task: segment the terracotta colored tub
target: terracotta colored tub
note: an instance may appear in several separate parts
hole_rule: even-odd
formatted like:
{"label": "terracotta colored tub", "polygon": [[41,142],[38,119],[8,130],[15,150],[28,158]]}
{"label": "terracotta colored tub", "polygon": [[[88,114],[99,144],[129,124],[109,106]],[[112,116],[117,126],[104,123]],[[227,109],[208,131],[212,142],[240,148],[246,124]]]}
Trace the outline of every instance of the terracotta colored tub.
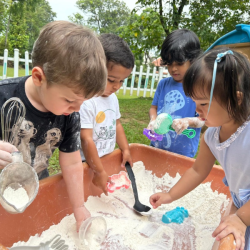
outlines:
{"label": "terracotta colored tub", "polygon": [[[64,182],[61,174],[57,174],[41,181],[38,195],[32,204],[21,214],[8,214],[0,205],[0,250],[7,249],[4,247],[10,247],[13,243],[21,240],[26,242],[30,236],[37,233],[41,233],[49,228],[53,224],[59,223],[61,219],[72,212]],[[147,170],[152,170],[159,178],[167,172],[173,177],[174,177],[178,171],[181,175],[193,164],[194,160],[186,157],[164,151],[140,144],[130,144],[131,153],[134,162],[142,160]],[[216,190],[220,193],[225,193],[230,197],[229,189],[222,182],[224,173],[220,166],[214,166],[210,174],[204,182],[212,182],[212,189]],[[120,171],[121,154],[120,150],[116,150],[109,155],[102,158],[102,162],[108,174],[111,175]],[[85,199],[90,195],[96,196],[101,194],[101,191],[93,185],[91,181],[93,174],[87,164],[83,164],[84,168],[84,177]],[[214,244],[213,250],[218,249],[233,250],[234,247],[232,234],[221,241],[220,245],[218,244]]]}

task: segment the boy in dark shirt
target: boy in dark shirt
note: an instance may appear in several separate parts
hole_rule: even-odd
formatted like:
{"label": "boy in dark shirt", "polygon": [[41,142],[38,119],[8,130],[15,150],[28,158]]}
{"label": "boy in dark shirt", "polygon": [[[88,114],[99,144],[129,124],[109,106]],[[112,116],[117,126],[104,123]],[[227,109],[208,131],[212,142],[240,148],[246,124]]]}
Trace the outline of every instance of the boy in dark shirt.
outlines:
{"label": "boy in dark shirt", "polygon": [[[12,97],[18,97],[24,104],[26,108],[26,116],[14,141],[13,145],[7,142],[0,141],[0,168],[4,168],[11,160],[11,152],[18,150],[22,152],[24,157],[24,161],[34,167],[40,179],[44,178],[48,176],[48,161],[56,148],[59,148],[59,161],[64,179],[77,223],[77,231],[83,220],[90,216],[89,212],[84,206],[83,183],[83,168],[79,149],[81,144],[80,139],[80,120],[78,112],[84,100],[91,98],[95,95],[102,94],[105,88],[107,75],[106,68],[106,58],[101,44],[96,36],[88,29],[66,21],[56,21],[48,24],[42,29],[38,38],[34,45],[32,56],[32,61],[33,67],[31,76],[13,78],[0,81],[0,108],[5,101]],[[2,131],[0,131],[0,138],[2,138]]]}

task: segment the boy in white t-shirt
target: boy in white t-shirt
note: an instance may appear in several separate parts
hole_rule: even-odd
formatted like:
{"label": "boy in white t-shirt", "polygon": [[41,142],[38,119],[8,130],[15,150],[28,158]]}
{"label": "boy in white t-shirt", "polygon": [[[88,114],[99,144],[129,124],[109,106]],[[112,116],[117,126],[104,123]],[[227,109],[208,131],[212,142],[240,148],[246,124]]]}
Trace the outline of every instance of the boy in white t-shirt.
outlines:
{"label": "boy in white t-shirt", "polygon": [[99,38],[104,49],[107,63],[108,76],[106,88],[102,96],[94,97],[86,101],[82,104],[80,109],[81,125],[81,142],[82,148],[81,152],[82,160],[87,162],[94,172],[93,183],[102,190],[107,196],[107,184],[110,180],[102,165],[100,158],[101,157],[112,152],[115,148],[115,144],[117,143],[122,152],[123,159],[121,164],[123,168],[127,160],[132,166],[132,159],[130,154],[129,147],[120,119],[121,115],[119,109],[119,104],[115,92],[120,89],[124,80],[130,75],[134,65],[134,57],[127,43],[123,39],[116,35],[112,34],[102,34]]}

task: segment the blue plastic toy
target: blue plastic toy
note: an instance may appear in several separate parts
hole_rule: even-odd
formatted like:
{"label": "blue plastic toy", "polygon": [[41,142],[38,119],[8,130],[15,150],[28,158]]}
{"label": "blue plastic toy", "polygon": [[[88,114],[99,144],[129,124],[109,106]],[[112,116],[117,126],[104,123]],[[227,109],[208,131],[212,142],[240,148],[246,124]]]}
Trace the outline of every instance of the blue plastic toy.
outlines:
{"label": "blue plastic toy", "polygon": [[174,222],[172,223],[176,223],[180,224],[183,223],[184,219],[188,217],[189,215],[187,210],[182,207],[176,207],[176,208],[170,211],[165,213],[162,217],[162,222],[168,224]]}

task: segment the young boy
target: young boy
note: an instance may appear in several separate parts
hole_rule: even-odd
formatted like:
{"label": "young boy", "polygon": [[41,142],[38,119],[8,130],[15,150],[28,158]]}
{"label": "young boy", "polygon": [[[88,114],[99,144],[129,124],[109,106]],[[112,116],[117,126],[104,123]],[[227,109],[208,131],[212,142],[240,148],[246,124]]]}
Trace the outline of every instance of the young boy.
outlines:
{"label": "young boy", "polygon": [[[167,65],[169,73],[171,77],[163,79],[158,84],[151,107],[149,111],[150,121],[148,128],[153,130],[154,123],[157,116],[162,113],[167,113],[171,115],[173,119],[172,127],[174,128],[176,132],[170,130],[166,135],[165,133],[162,141],[151,141],[151,146],[190,157],[194,157],[198,147],[200,132],[200,128],[204,123],[197,118],[196,105],[192,99],[186,96],[183,89],[182,82],[185,73],[195,58],[197,58],[200,53],[200,43],[198,38],[194,32],[186,29],[180,29],[174,31],[164,40],[161,51],[162,64]],[[196,135],[194,138],[190,139],[180,133],[189,126],[195,127]]]}
{"label": "young boy", "polygon": [[[56,21],[45,25],[34,45],[32,56],[32,61],[33,67],[31,76],[19,77],[11,79],[7,79],[0,82],[0,107],[7,100],[12,97],[18,97],[25,104],[26,112],[24,123],[17,136],[16,145],[12,145],[6,142],[0,142],[0,168],[2,168],[12,161],[10,153],[19,149],[26,157],[26,162],[29,162],[36,170],[40,179],[44,178],[48,176],[48,161],[56,148],[59,148],[59,161],[64,179],[77,223],[77,231],[83,219],[84,220],[91,215],[84,206],[83,183],[83,170],[80,152],[80,118],[78,112],[81,105],[85,100],[97,94],[103,93],[106,85],[107,70],[106,69],[106,58],[101,44],[97,37],[88,29],[66,21]],[[3,136],[1,130],[0,138]]]}
{"label": "young boy", "polygon": [[132,160],[130,155],[129,146],[122,126],[120,120],[121,115],[120,114],[118,100],[115,94],[116,91],[120,89],[124,80],[130,75],[134,65],[134,57],[129,47],[125,41],[116,35],[110,34],[102,34],[99,38],[104,49],[106,57],[108,73],[107,84],[106,88],[102,96],[95,97],[83,103],[80,110],[81,124],[81,130],[82,160],[87,162],[94,172],[93,183],[102,190],[107,196],[107,182],[109,182],[109,178],[102,165],[100,157],[110,153],[114,150],[116,141],[121,150],[123,158],[122,163],[123,167],[127,161],[132,165]]}

